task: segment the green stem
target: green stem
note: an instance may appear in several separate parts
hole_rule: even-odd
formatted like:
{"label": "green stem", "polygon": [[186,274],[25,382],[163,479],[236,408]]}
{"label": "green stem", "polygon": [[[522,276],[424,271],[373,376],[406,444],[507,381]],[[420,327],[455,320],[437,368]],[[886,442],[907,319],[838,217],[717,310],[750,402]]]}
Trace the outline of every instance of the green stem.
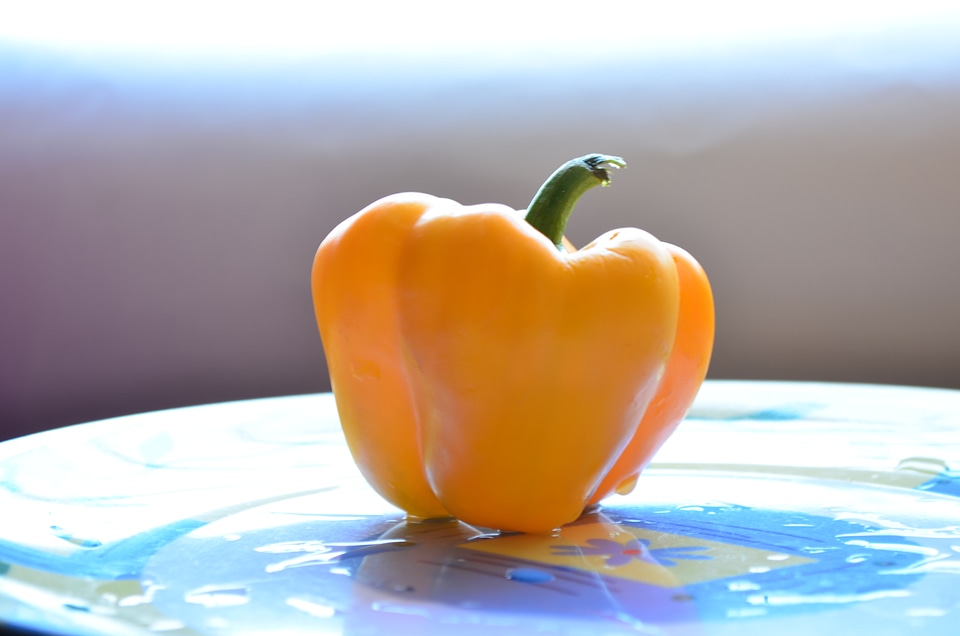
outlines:
{"label": "green stem", "polygon": [[593,154],[569,161],[554,172],[541,187],[529,205],[525,220],[542,233],[561,250],[562,240],[568,219],[578,199],[588,190],[598,185],[607,186],[610,182],[610,168],[621,168],[626,166],[624,160],[618,157],[598,154]]}

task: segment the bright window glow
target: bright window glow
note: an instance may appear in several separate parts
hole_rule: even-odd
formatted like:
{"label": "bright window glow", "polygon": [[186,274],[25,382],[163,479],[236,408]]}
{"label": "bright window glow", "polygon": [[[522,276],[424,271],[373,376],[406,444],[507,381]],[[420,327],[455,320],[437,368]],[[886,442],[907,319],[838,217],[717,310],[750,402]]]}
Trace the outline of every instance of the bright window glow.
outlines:
{"label": "bright window glow", "polygon": [[431,55],[441,51],[498,53],[562,49],[571,45],[605,47],[607,51],[717,44],[811,36],[929,24],[960,23],[960,3],[955,0],[808,0],[788,3],[757,0],[675,0],[612,0],[568,2],[564,0],[487,0],[470,4],[441,0],[388,0],[361,2],[326,2],[319,0],[266,0],[259,2],[212,0],[169,0],[165,2],[140,2],[129,0],[0,0],[0,39],[31,42],[95,50],[134,50],[163,53],[229,55],[241,53],[284,55],[390,52]]}

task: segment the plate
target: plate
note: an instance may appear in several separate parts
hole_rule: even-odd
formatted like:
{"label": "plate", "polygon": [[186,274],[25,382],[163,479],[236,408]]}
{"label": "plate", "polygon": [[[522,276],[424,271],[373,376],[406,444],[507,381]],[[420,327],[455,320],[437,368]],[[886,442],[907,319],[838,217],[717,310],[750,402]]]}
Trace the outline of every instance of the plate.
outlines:
{"label": "plate", "polygon": [[707,381],[689,415],[629,496],[617,496],[552,535],[503,534],[451,521],[410,522],[365,485],[345,447],[330,393],[226,403],[140,414],[52,431],[0,443],[0,624],[48,634],[448,634],[632,634],[701,635],[805,634],[814,630],[851,634],[955,634],[960,604],[960,475],[949,467],[960,464],[960,391],[870,385]]}

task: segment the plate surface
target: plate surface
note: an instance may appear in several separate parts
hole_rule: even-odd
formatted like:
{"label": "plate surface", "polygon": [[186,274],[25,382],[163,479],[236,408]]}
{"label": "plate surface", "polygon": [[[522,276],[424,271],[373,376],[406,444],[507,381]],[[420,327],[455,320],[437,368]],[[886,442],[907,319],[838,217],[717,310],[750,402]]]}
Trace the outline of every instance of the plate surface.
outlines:
{"label": "plate surface", "polygon": [[403,634],[457,634],[637,634],[700,635],[805,634],[814,630],[851,634],[955,634],[960,608],[960,475],[949,468],[960,464],[960,391],[862,385],[707,381],[690,415],[627,497],[617,496],[552,536],[502,535],[455,522],[409,523],[364,483],[345,448],[331,394],[322,394],[237,402],[142,414],[48,432],[0,443],[0,623],[53,634],[254,634],[258,633]]}

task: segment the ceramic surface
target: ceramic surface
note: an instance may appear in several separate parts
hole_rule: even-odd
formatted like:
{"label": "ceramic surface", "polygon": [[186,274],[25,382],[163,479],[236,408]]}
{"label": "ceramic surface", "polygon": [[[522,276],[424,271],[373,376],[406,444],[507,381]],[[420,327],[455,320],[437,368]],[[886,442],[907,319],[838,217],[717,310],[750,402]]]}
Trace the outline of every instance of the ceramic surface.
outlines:
{"label": "ceramic surface", "polygon": [[53,634],[447,634],[503,635],[536,633],[705,635],[804,634],[816,630],[849,634],[955,634],[960,604],[960,474],[950,469],[960,464],[960,392],[887,386],[707,381],[690,415],[627,497],[617,496],[552,536],[504,535],[454,522],[411,523],[367,487],[345,449],[331,394],[320,394],[210,405],[117,418],[16,439],[0,445],[0,623]]}

